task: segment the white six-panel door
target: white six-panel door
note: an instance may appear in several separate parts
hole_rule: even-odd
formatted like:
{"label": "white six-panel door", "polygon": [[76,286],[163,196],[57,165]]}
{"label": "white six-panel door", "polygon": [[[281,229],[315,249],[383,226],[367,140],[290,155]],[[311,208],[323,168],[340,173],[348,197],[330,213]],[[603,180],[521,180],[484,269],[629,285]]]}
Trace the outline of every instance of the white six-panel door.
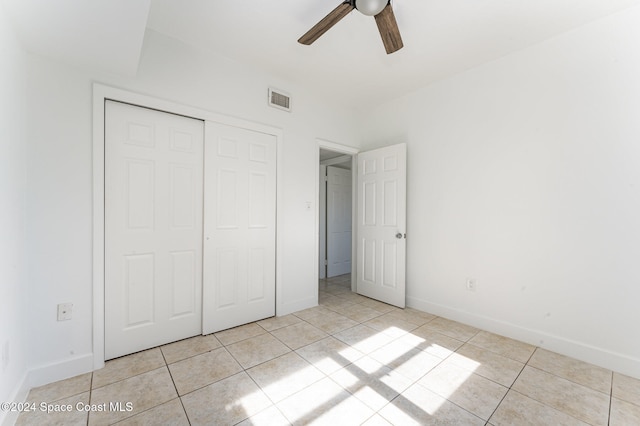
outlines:
{"label": "white six-panel door", "polygon": [[276,140],[274,136],[206,121],[205,130],[205,168],[204,223],[203,330],[207,334],[275,315],[276,164]]}
{"label": "white six-panel door", "polygon": [[327,170],[327,264],[327,276],[331,277],[351,273],[352,223],[351,209],[352,205],[352,171],[328,165]]}
{"label": "white six-panel door", "polygon": [[202,325],[201,300],[203,183],[203,125],[202,121],[107,100],[105,107],[105,360],[199,334]]}
{"label": "white six-panel door", "polygon": [[357,293],[403,308],[405,304],[406,215],[406,144],[400,144],[358,154],[357,185],[358,206],[357,227]]}

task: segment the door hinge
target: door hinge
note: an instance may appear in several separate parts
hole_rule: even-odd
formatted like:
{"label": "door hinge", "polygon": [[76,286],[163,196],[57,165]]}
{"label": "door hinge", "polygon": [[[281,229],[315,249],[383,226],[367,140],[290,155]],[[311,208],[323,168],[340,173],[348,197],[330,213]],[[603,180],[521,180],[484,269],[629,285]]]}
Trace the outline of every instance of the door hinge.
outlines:
{"label": "door hinge", "polygon": [[324,265],[327,266],[328,266],[328,261],[326,258],[324,261]]}

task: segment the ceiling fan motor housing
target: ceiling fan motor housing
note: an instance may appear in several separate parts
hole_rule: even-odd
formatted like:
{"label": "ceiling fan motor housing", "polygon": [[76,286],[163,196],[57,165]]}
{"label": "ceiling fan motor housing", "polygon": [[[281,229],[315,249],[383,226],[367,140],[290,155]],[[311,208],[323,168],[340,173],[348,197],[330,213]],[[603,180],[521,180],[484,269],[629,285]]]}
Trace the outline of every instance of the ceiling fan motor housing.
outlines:
{"label": "ceiling fan motor housing", "polygon": [[378,14],[385,8],[388,3],[388,0],[355,0],[355,6],[358,11],[365,15],[370,16],[374,16]]}

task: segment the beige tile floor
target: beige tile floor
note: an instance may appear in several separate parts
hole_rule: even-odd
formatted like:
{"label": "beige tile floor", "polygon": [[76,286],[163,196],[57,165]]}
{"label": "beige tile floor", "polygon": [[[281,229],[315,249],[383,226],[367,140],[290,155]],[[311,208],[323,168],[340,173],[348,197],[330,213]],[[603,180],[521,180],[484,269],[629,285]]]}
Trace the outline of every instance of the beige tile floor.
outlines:
{"label": "beige tile floor", "polygon": [[[349,292],[349,275],[320,281],[320,306],[278,318],[272,318],[210,335],[195,337],[107,362],[103,369],[31,390],[28,401],[73,407],[72,411],[47,414],[39,411],[20,414],[18,425],[108,425],[290,425],[314,424],[349,425],[557,425],[640,425],[640,380],[635,379],[513,340],[413,309],[402,310]],[[115,402],[122,402],[122,410],[84,412],[77,410],[78,405],[100,407]]]}

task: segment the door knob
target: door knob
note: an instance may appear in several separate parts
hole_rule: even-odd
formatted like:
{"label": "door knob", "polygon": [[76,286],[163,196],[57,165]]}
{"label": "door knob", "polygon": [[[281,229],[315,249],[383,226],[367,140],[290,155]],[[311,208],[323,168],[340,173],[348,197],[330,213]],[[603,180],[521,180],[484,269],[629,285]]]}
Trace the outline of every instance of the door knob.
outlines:
{"label": "door knob", "polygon": [[402,235],[403,237],[402,233],[399,233],[399,232],[394,236],[398,239],[402,239]]}

